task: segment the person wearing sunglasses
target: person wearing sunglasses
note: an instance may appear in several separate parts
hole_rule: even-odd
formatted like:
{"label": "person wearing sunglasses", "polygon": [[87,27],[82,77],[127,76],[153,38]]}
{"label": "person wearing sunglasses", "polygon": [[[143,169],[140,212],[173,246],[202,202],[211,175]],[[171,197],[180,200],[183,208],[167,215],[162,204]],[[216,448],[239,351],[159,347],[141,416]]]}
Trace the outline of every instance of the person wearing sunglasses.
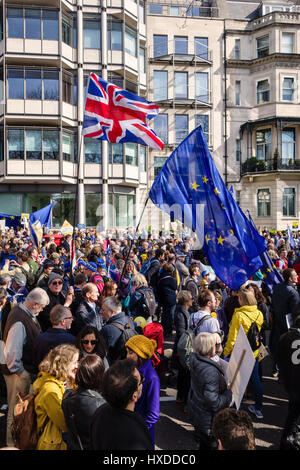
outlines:
{"label": "person wearing sunglasses", "polygon": [[96,327],[90,325],[86,325],[78,334],[76,337],[76,341],[75,343],[80,352],[80,359],[87,356],[87,355],[94,354],[98,355],[104,361],[105,369],[109,368],[108,367],[107,354],[107,347],[105,342]]}
{"label": "person wearing sunglasses", "polygon": [[73,301],[74,297],[74,290],[72,286],[69,287],[68,292],[63,291],[63,285],[64,281],[62,275],[53,271],[52,271],[48,279],[48,286],[46,290],[49,297],[50,301],[49,305],[42,311],[38,319],[42,330],[44,332],[52,326],[50,319],[50,312],[55,305],[62,305],[66,307],[70,307]]}

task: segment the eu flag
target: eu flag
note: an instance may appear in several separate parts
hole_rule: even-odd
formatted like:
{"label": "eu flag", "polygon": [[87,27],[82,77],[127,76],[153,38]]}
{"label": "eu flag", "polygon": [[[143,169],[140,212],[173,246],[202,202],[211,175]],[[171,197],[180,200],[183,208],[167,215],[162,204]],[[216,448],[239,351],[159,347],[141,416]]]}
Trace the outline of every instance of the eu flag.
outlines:
{"label": "eu flag", "polygon": [[169,157],[160,171],[151,188],[149,195],[153,203],[182,222],[197,234],[203,250],[216,274],[226,285],[236,290],[258,270],[262,264],[259,255],[266,250],[266,243],[264,238],[254,232],[249,221],[236,202],[233,196],[224,183],[218,171],[210,154],[210,153],[200,125],[186,137]]}
{"label": "eu flag", "polygon": [[290,228],[288,224],[287,226],[288,239],[289,241],[290,249],[293,250],[295,249],[295,241],[294,239]]}
{"label": "eu flag", "polygon": [[43,236],[43,227],[51,227],[51,214],[53,203],[51,203],[43,208],[30,214],[29,217],[29,225],[32,238],[35,246],[39,247]]}

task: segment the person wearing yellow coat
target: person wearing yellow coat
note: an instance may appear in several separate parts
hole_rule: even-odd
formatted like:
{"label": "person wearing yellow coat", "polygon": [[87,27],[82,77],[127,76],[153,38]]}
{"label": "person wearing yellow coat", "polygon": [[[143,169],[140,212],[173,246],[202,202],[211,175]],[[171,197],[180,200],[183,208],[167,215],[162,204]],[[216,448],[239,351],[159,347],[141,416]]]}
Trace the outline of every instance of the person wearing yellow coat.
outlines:
{"label": "person wearing yellow coat", "polygon": [[37,425],[40,436],[38,442],[36,450],[66,450],[67,446],[63,438],[63,433],[68,432],[61,404],[65,392],[67,388],[73,388],[75,381],[75,377],[78,365],[79,350],[75,346],[68,344],[62,344],[51,350],[39,366],[39,373],[37,379],[33,384],[33,388],[35,396],[35,409],[37,417]]}
{"label": "person wearing yellow coat", "polygon": [[[238,292],[238,298],[240,307],[235,309],[229,326],[228,338],[223,353],[224,357],[230,356],[237,338],[240,327],[242,325],[246,335],[247,335],[251,325],[254,321],[257,325],[260,332],[264,319],[263,314],[257,307],[257,302],[254,294],[251,289],[244,288],[240,288]],[[263,419],[262,407],[263,405],[263,392],[261,380],[259,374],[258,362],[259,348],[252,352],[256,360],[249,382],[250,386],[253,388],[255,400],[255,406],[251,405],[248,408],[250,412],[254,414],[259,419]]]}

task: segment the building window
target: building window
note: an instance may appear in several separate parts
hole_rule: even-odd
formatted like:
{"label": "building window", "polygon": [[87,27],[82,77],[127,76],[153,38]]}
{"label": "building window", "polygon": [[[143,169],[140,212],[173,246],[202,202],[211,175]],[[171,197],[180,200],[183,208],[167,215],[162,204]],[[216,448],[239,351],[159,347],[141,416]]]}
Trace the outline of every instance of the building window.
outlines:
{"label": "building window", "polygon": [[26,9],[25,12],[25,37],[28,39],[41,39],[41,10],[37,9],[38,10],[32,9]]}
{"label": "building window", "polygon": [[146,147],[142,145],[140,145],[139,148],[139,168],[141,172],[146,172]]}
{"label": "building window", "polygon": [[270,190],[268,189],[259,189],[257,195],[258,216],[259,217],[267,217],[271,215],[271,205]]}
{"label": "building window", "polygon": [[44,160],[58,160],[59,158],[59,131],[57,130],[44,130],[43,133],[43,150]]}
{"label": "building window", "polygon": [[271,129],[265,129],[256,132],[256,151],[257,159],[260,160],[264,161],[272,159],[271,158],[271,144],[272,138]]}
{"label": "building window", "polygon": [[238,60],[240,59],[240,39],[235,39],[234,56],[235,59]]}
{"label": "building window", "polygon": [[176,143],[180,143],[188,134],[188,116],[186,115],[175,115],[175,141]]}
{"label": "building window", "polygon": [[140,23],[145,24],[145,7],[144,0],[139,0],[139,22],[142,22]]}
{"label": "building window", "polygon": [[200,124],[201,125],[203,133],[207,143],[209,142],[209,116],[207,115],[195,115],[195,125],[197,128]]}
{"label": "building window", "polygon": [[26,99],[37,100],[41,100],[42,98],[42,83],[41,70],[35,70],[31,69],[33,70],[25,70],[26,90]]}
{"label": "building window", "polygon": [[54,100],[58,101],[59,97],[59,75],[58,71],[52,70],[44,70],[43,73],[43,92],[44,100]]}
{"label": "building window", "polygon": [[236,162],[240,162],[241,160],[241,141],[242,140],[238,139],[236,141]]}
{"label": "building window", "polygon": [[125,146],[125,150],[126,164],[133,166],[138,166],[138,149],[137,144],[131,143],[126,143]]}
{"label": "building window", "polygon": [[69,17],[63,16],[62,19],[62,41],[67,44],[67,45],[72,46],[72,21]]}
{"label": "building window", "polygon": [[153,93],[154,101],[160,101],[168,99],[168,72],[166,71],[154,71],[153,78],[153,86],[154,88]]}
{"label": "building window", "polygon": [[187,99],[188,97],[188,73],[186,72],[175,72],[174,89],[174,97],[178,99]]}
{"label": "building window", "polygon": [[139,55],[140,63],[140,73],[146,73],[146,53],[144,48],[140,47],[139,49],[140,53]]}
{"label": "building window", "polygon": [[101,47],[101,34],[100,23],[99,21],[91,20],[84,20],[83,22],[84,34],[84,48],[89,49],[100,49]]}
{"label": "building window", "polygon": [[130,28],[126,26],[125,31],[125,51],[129,54],[135,57],[137,57],[137,35],[136,31],[135,31]]}
{"label": "building window", "polygon": [[8,87],[7,98],[10,99],[24,99],[24,70],[22,69],[8,69],[7,72],[7,79]]}
{"label": "building window", "polygon": [[269,54],[269,36],[265,36],[261,38],[259,38],[256,40],[257,48],[257,56],[258,58],[266,56]]}
{"label": "building window", "polygon": [[271,101],[270,100],[270,85],[268,79],[260,81],[257,82],[257,104],[260,104]]}
{"label": "building window", "polygon": [[195,37],[194,40],[194,52],[197,56],[202,58],[203,59],[208,60],[208,38],[202,37]]}
{"label": "building window", "polygon": [[176,6],[170,6],[169,9],[169,14],[172,16],[179,16],[180,14],[180,7]]}
{"label": "building window", "polygon": [[124,227],[128,227],[135,226],[135,214],[134,210],[135,204],[135,195],[119,194],[113,193],[115,194],[109,194],[109,203],[114,209],[109,216],[109,220],[110,226]]}
{"label": "building window", "polygon": [[236,106],[240,106],[241,90],[241,81],[235,81],[235,104]]}
{"label": "building window", "polygon": [[84,140],[85,162],[88,163],[101,163],[102,161],[102,151],[101,153],[102,146],[102,142],[96,139],[85,137],[84,136]]}
{"label": "building window", "polygon": [[109,148],[112,155],[112,157],[111,161],[115,164],[123,164],[123,144],[117,143],[112,143],[114,144],[110,144]]}
{"label": "building window", "polygon": [[158,175],[162,167],[166,161],[166,157],[154,157],[154,177],[155,179]]}
{"label": "building window", "polygon": [[63,160],[65,161],[72,162],[73,160],[73,135],[69,133],[65,132],[63,132],[62,135],[62,146]]}
{"label": "building window", "polygon": [[293,53],[294,51],[294,34],[292,33],[282,33],[282,43],[281,52],[284,53]]}
{"label": "building window", "polygon": [[25,133],[26,151],[26,159],[35,160],[41,160],[42,158],[42,131],[40,130],[32,130],[26,129]]}
{"label": "building window", "polygon": [[154,57],[158,57],[163,56],[168,54],[168,36],[166,35],[154,35],[153,38],[153,51]]}
{"label": "building window", "polygon": [[42,10],[43,32],[43,39],[46,40],[58,40],[58,12],[56,11],[46,10]]}
{"label": "building window", "polygon": [[282,132],[282,164],[285,165],[293,164],[295,159],[295,129],[283,129]]}
{"label": "building window", "polygon": [[22,9],[14,8],[7,8],[7,21],[8,37],[11,38],[23,38],[24,36],[23,10]]}
{"label": "building window", "polygon": [[183,36],[174,36],[174,53],[177,54],[188,54],[188,38]]}
{"label": "building window", "polygon": [[92,227],[96,227],[100,219],[100,216],[98,210],[101,204],[102,196],[101,194],[85,194],[85,198],[86,218],[86,226]]}
{"label": "building window", "polygon": [[163,14],[163,6],[162,4],[158,4],[150,3],[149,6],[149,13],[152,14]]}
{"label": "building window", "polygon": [[292,77],[285,77],[283,78],[282,93],[282,100],[293,101],[294,99],[294,78]]}
{"label": "building window", "polygon": [[195,98],[200,101],[206,103],[210,102],[209,101],[208,82],[208,73],[202,72],[198,72],[196,73],[195,74]]}
{"label": "building window", "polygon": [[162,114],[164,113],[160,114],[159,114],[154,118],[153,123],[153,127],[154,131],[161,140],[166,144],[168,143],[168,114]]}
{"label": "building window", "polygon": [[107,30],[108,36],[108,50],[117,50],[121,51],[123,49],[122,30],[122,23],[113,21],[113,22],[108,21],[107,27],[108,31]]}
{"label": "building window", "polygon": [[284,188],[283,196],[282,207],[283,216],[291,216],[295,217],[295,188]]}
{"label": "building window", "polygon": [[11,159],[15,159],[20,160],[24,159],[24,133],[23,129],[9,129],[7,133],[8,147],[8,158]]}

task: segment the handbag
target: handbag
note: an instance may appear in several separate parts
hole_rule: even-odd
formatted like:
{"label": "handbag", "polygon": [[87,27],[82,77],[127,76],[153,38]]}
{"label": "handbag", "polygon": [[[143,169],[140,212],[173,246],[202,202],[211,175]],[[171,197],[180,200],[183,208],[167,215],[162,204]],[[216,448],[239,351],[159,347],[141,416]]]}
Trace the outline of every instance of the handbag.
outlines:
{"label": "handbag", "polygon": [[128,309],[130,302],[131,297],[130,293],[131,295],[132,278],[131,278],[129,287],[129,291],[126,297],[122,299],[121,298],[121,303],[123,307],[123,308],[127,308]]}

